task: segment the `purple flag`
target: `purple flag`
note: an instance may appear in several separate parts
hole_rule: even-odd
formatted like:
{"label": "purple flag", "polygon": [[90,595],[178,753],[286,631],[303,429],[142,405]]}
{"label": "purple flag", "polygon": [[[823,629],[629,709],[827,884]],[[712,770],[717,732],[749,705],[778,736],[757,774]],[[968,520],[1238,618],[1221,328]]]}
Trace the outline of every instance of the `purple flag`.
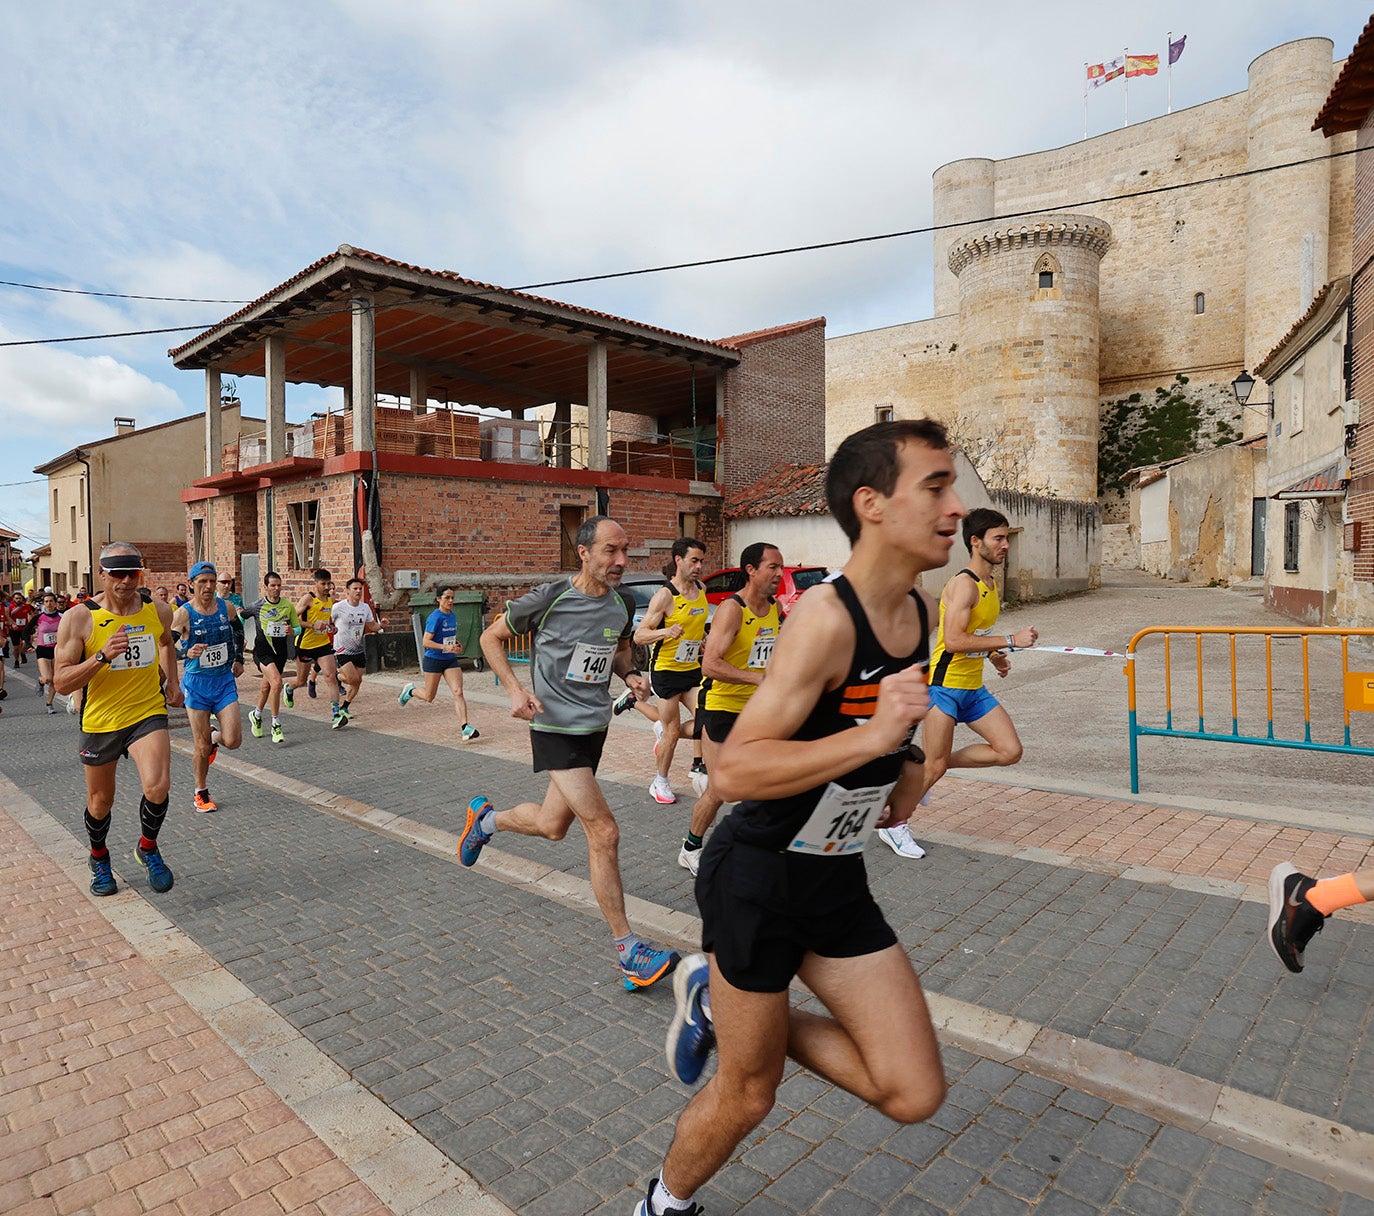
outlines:
{"label": "purple flag", "polygon": [[1182,54],[1186,43],[1186,34],[1177,40],[1169,42],[1168,62],[1171,66],[1178,61]]}

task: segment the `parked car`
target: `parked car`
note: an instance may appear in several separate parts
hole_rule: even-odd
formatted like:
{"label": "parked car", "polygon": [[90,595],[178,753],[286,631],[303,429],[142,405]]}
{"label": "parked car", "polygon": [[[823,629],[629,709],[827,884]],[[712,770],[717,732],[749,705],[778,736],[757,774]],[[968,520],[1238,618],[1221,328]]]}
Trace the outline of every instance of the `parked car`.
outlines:
{"label": "parked car", "polygon": [[[823,581],[829,573],[825,567],[813,566],[786,566],[784,570],[776,597],[784,614],[790,610],[795,601],[804,590]],[[746,580],[745,572],[739,566],[716,571],[704,580],[707,599],[713,612],[715,607],[730,595],[742,589]]]}

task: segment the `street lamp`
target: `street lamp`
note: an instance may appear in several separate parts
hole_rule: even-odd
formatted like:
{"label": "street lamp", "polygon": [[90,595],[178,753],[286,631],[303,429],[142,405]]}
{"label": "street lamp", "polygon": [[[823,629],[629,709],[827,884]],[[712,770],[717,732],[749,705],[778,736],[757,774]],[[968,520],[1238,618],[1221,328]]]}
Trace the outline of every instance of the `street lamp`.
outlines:
{"label": "street lamp", "polygon": [[[1247,370],[1243,369],[1239,376],[1232,381],[1231,386],[1236,399],[1242,408],[1248,408],[1258,412],[1262,412],[1272,419],[1274,415],[1274,402],[1271,394],[1269,401],[1257,403],[1254,407],[1247,404],[1256,382],[1255,378],[1249,374]],[[1268,407],[1261,411],[1260,406]]]}

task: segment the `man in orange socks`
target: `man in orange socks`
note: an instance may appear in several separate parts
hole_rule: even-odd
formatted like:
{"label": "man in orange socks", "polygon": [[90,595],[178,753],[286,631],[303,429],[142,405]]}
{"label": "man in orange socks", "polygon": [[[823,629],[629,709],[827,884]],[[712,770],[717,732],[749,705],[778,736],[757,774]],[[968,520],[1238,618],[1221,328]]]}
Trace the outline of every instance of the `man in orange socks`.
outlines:
{"label": "man in orange socks", "polygon": [[1300,873],[1291,863],[1285,862],[1273,867],[1269,883],[1269,935],[1272,948],[1287,969],[1295,973],[1303,971],[1303,953],[1312,936],[1321,930],[1325,919],[1340,909],[1374,900],[1374,870],[1364,870],[1334,878],[1319,880]]}

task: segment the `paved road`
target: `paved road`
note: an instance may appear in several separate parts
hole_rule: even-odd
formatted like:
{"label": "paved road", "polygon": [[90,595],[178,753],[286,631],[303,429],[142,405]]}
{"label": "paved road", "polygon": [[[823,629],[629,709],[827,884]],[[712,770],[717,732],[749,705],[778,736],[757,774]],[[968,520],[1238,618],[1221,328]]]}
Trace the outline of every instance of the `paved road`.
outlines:
{"label": "paved road", "polygon": [[[951,780],[931,814],[931,858],[910,865],[881,850],[871,860],[874,881],[922,975],[943,1028],[951,1098],[930,1124],[902,1129],[807,1075],[790,1070],[776,1112],[702,1197],[709,1213],[952,1213],[1374,1213],[1374,1048],[1368,1047],[1374,947],[1370,918],[1340,917],[1325,928],[1303,977],[1284,975],[1261,940],[1256,875],[1293,849],[1374,860],[1371,837],[1237,824],[1236,852],[1258,837],[1252,868],[1232,883],[1209,878],[1168,814],[1141,806]],[[354,727],[330,733],[317,703],[289,716],[287,747],[251,739],[213,770],[220,815],[189,813],[189,763],[174,756],[175,805],[163,838],[178,884],[154,908],[245,987],[512,1211],[556,1214],[626,1212],[661,1158],[684,1093],[668,1079],[661,1057],[669,993],[623,993],[586,885],[586,846],[576,832],[560,845],[502,837],[496,863],[468,873],[452,862],[450,838],[468,796],[481,790],[504,804],[537,792],[520,730],[501,718],[489,676],[470,678],[484,739],[466,749],[452,743],[453,719],[443,706],[400,712],[387,697],[400,680],[375,680]],[[607,790],[622,822],[623,867],[638,923],[691,938],[688,876],[672,863],[686,808],[660,809],[647,799],[647,731],[620,721],[606,755]],[[81,790],[70,718],[48,716],[12,679],[0,771],[69,830],[78,824]],[[1119,813],[1151,825],[1139,855],[1113,862],[1108,841],[1058,851],[1003,843],[1036,817],[1091,827]],[[126,789],[112,831],[129,902],[147,894],[128,853],[137,826]],[[1193,815],[1181,830],[1206,837],[1235,820]],[[979,822],[949,826],[968,807]]]}
{"label": "paved road", "polygon": [[[1130,797],[1126,683],[1122,661],[1031,652],[1014,657],[1012,674],[993,689],[1012,714],[1025,745],[1025,756],[1011,779],[1053,789],[1089,789],[1115,797]],[[1248,814],[1259,806],[1275,808],[1300,821],[1310,811],[1350,813],[1374,827],[1374,759],[1234,744],[1147,738],[1141,741],[1141,789],[1144,797]],[[1256,592],[1166,582],[1143,572],[1107,567],[1101,591],[1008,610],[1002,621],[1009,631],[1034,623],[1043,643],[1123,650],[1138,629],[1167,625],[1292,628],[1292,620],[1266,609]],[[1309,645],[1310,705],[1315,741],[1341,740],[1339,646],[1327,641]],[[1272,643],[1276,737],[1303,738],[1302,642],[1291,637]],[[1262,639],[1240,639],[1237,652],[1240,733],[1265,735],[1267,727],[1265,648]],[[1231,731],[1230,657],[1227,642],[1213,638],[1204,648],[1204,720],[1209,732]],[[1158,639],[1142,642],[1137,672],[1141,724],[1165,724],[1163,644]],[[1196,647],[1191,639],[1171,646],[1174,727],[1197,729]],[[1374,714],[1352,715],[1352,741],[1374,747]],[[1357,642],[1351,646],[1350,669],[1374,670],[1374,650]]]}

